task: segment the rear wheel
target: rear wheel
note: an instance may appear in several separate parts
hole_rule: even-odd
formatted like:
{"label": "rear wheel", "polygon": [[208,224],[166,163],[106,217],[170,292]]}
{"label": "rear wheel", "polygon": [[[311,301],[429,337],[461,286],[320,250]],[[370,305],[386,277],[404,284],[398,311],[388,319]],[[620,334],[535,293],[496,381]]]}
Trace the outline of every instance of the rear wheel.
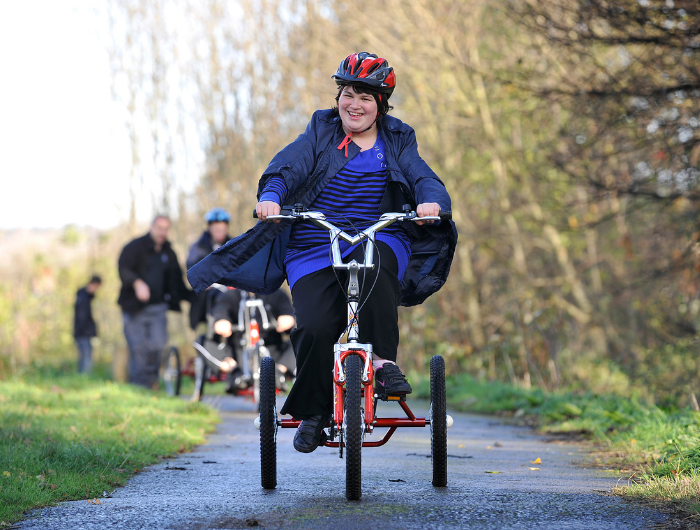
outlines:
{"label": "rear wheel", "polygon": [[437,355],[431,358],[430,367],[430,392],[431,396],[430,413],[431,450],[432,470],[432,484],[436,487],[445,487],[447,483],[447,424],[446,401],[445,367],[444,359]]}
{"label": "rear wheel", "polygon": [[349,355],[345,361],[346,391],[344,403],[345,442],[346,448],[346,499],[351,500],[359,500],[361,496],[361,452],[363,440],[363,422],[361,389],[362,385],[361,379],[362,375],[362,359],[357,355]]}
{"label": "rear wheel", "polygon": [[260,419],[260,446],[261,468],[261,484],[264,489],[274,489],[276,485],[276,443],[277,425],[275,379],[275,361],[269,357],[262,358],[260,373],[260,399],[259,403]]}
{"label": "rear wheel", "polygon": [[166,393],[171,396],[176,396],[180,394],[181,380],[181,364],[179,352],[175,346],[171,346],[166,355],[163,371],[163,382]]}
{"label": "rear wheel", "polygon": [[204,394],[204,388],[209,375],[209,370],[207,365],[202,356],[198,354],[194,361],[194,380],[193,401],[201,401],[202,397]]}

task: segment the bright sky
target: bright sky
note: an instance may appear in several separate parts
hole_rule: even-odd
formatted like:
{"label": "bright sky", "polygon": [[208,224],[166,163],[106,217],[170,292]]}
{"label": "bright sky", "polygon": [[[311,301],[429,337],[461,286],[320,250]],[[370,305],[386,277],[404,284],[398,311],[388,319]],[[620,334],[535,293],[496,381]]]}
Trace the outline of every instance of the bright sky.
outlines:
{"label": "bright sky", "polygon": [[106,2],[82,0],[1,0],[0,9],[0,229],[41,227],[61,227],[71,223],[106,228],[127,219],[130,158],[128,139],[123,122],[121,105],[111,100],[109,61],[103,42],[109,38],[104,11]]}

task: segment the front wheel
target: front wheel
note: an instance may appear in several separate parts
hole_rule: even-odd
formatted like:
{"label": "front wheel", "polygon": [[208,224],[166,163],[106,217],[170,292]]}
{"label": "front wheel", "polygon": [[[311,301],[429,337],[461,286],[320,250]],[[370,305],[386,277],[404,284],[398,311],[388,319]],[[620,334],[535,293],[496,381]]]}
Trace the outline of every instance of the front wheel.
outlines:
{"label": "front wheel", "polygon": [[170,396],[176,396],[180,394],[181,380],[181,362],[179,352],[175,346],[171,346],[166,356],[163,371],[163,382],[166,393]]}
{"label": "front wheel", "polygon": [[445,487],[447,483],[447,423],[445,369],[444,359],[438,355],[431,357],[430,366],[430,393],[431,397],[430,410],[431,455],[432,465],[432,484],[436,487]]}
{"label": "front wheel", "polygon": [[361,393],[362,385],[362,373],[363,365],[361,357],[357,355],[350,355],[345,359],[346,393],[344,403],[345,440],[346,450],[346,500],[359,500],[361,496],[361,452],[363,440],[363,430],[362,397]]}
{"label": "front wheel", "polygon": [[275,378],[275,361],[269,357],[262,358],[260,373],[260,399],[259,406],[261,475],[261,483],[263,488],[273,490],[276,486],[276,446],[277,424]]}
{"label": "front wheel", "polygon": [[194,387],[192,401],[201,401],[204,391],[205,384],[208,377],[208,367],[202,356],[198,354],[194,360]]}

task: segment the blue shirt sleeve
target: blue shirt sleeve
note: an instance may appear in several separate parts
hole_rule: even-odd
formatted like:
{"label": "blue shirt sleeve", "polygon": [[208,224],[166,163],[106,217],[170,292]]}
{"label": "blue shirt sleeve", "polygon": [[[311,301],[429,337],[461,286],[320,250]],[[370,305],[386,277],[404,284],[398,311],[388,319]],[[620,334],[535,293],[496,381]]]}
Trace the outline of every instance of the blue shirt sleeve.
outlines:
{"label": "blue shirt sleeve", "polygon": [[260,202],[267,201],[272,201],[282,206],[287,196],[288,190],[283,178],[277,176],[271,178],[266,184],[260,197]]}

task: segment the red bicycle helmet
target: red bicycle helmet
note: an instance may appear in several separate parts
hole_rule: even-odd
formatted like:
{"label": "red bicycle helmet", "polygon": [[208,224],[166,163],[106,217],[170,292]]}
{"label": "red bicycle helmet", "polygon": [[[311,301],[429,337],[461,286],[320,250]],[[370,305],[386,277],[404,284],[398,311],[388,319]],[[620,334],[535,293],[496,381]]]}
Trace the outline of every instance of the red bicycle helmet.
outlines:
{"label": "red bicycle helmet", "polygon": [[396,77],[392,67],[389,67],[386,60],[368,52],[361,52],[351,54],[341,62],[335,74],[332,76],[338,85],[345,84],[365,86],[386,95],[387,99],[391,96],[396,84]]}

